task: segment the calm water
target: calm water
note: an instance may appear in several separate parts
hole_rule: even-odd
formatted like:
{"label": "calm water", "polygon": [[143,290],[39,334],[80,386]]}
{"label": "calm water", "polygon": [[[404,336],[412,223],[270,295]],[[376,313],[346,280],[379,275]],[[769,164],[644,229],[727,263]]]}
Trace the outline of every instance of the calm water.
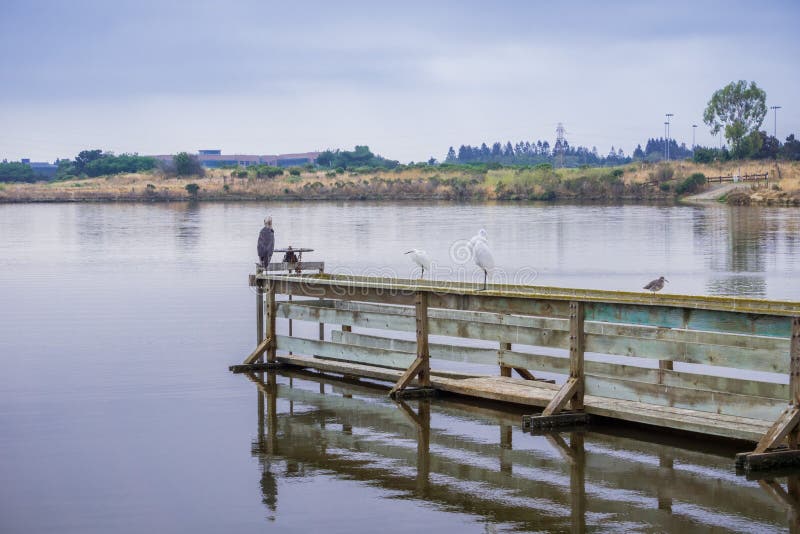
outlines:
{"label": "calm water", "polygon": [[424,247],[437,263],[436,277],[479,279],[473,266],[457,262],[461,240],[486,227],[498,267],[495,278],[551,285],[636,290],[658,274],[668,276],[668,292],[800,300],[800,210],[712,207],[341,204],[268,205],[252,203],[184,205],[0,205],[0,486],[0,532],[264,532],[366,532],[383,531],[498,532],[512,530],[662,531],[712,528],[742,532],[787,530],[790,508],[762,483],[734,475],[731,458],[737,446],[635,430],[593,426],[586,432],[545,437],[520,433],[520,413],[504,406],[482,407],[445,400],[399,406],[369,386],[328,382],[310,375],[286,374],[253,380],[226,371],[252,350],[255,340],[254,299],[246,280],[255,260],[255,239],[267,212],[275,219],[277,243],[316,248],[306,259],[324,259],[329,271],[409,276],[413,269],[403,251]]}

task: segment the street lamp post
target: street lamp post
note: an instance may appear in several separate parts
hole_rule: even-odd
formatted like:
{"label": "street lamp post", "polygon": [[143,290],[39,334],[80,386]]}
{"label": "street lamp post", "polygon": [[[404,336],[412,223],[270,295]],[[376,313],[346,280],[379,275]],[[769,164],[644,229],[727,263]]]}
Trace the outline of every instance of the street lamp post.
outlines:
{"label": "street lamp post", "polygon": [[670,118],[674,116],[674,114],[672,113],[666,113],[665,115],[667,120],[666,121],[666,138],[667,136],[666,143],[666,158],[668,162],[670,158],[669,145],[669,139],[670,135],[669,132]]}
{"label": "street lamp post", "polygon": [[693,130],[693,135],[692,148],[693,153],[696,145],[695,140],[696,129],[698,126],[697,124],[693,124],[692,126]]}
{"label": "street lamp post", "polygon": [[668,122],[664,122],[665,128],[665,137],[664,156],[664,160],[667,161],[668,159],[668,151],[667,153],[668,147],[667,140],[666,140],[668,136]]}
{"label": "street lamp post", "polygon": [[773,106],[769,107],[774,111],[774,135],[773,135],[777,140],[777,110],[782,108],[780,107],[782,106]]}

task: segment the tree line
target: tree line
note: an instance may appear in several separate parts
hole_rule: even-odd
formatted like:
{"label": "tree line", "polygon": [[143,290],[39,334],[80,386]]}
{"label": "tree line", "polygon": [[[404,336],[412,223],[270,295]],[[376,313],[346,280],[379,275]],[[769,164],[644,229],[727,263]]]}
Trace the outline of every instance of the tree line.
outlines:
{"label": "tree line", "polygon": [[613,145],[607,155],[601,155],[595,146],[590,150],[584,146],[573,147],[566,141],[557,141],[552,147],[548,141],[536,140],[538,141],[520,141],[514,144],[509,141],[504,144],[500,142],[493,142],[490,148],[485,142],[479,146],[459,145],[458,153],[451,145],[446,155],[445,162],[455,164],[496,163],[507,165],[536,165],[544,163],[555,166],[576,167],[584,165],[593,166],[611,166],[629,163],[632,159],[625,155],[622,149],[616,149]]}
{"label": "tree line", "polygon": [[353,151],[339,150],[326,150],[320,153],[316,160],[317,165],[334,169],[352,169],[362,167],[392,169],[398,166],[399,162],[395,160],[390,160],[378,155],[373,154],[367,145],[356,145]]}

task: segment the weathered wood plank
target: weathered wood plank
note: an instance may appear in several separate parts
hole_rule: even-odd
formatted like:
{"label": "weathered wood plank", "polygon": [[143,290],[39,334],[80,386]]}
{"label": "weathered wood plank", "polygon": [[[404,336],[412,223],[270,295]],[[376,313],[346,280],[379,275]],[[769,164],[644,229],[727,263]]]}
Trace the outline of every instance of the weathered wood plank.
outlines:
{"label": "weathered wood plank", "polygon": [[687,343],[676,343],[668,341],[612,336],[586,335],[586,351],[601,354],[608,354],[680,362],[702,364],[778,373],[786,373],[788,369],[788,361],[781,353],[760,349],[745,349],[736,347]]}
{"label": "weathered wood plank", "polygon": [[295,337],[277,336],[277,349],[309,356],[314,355],[321,357],[344,361],[385,367],[395,369],[405,369],[415,360],[415,355],[401,352],[342,344]]}
{"label": "weathered wood plank", "polygon": [[[753,350],[760,349],[770,352],[787,352],[789,347],[789,340],[781,338],[691,330],[683,328],[667,328],[649,325],[623,324],[592,321],[585,321],[585,333],[601,336],[617,336],[675,342],[726,346]],[[431,318],[526,327],[540,329],[569,331],[569,324],[567,318],[555,318],[515,315],[507,313],[494,313],[453,310],[430,309],[429,314]],[[361,312],[382,313],[413,316],[413,309],[406,307],[344,301],[329,301],[329,305],[338,309]]]}
{"label": "weathered wood plank", "polygon": [[268,271],[285,271],[294,273],[298,268],[302,271],[307,270],[321,271],[324,270],[324,262],[304,262],[293,263],[279,262],[273,262],[269,263],[266,269]]}
{"label": "weathered wood plank", "polygon": [[[481,284],[436,280],[383,278],[348,275],[268,275],[260,274],[259,279],[271,279],[301,284],[332,287],[339,291],[367,288],[391,294],[404,293],[411,295],[416,291],[427,291],[441,295],[453,295],[459,297],[474,297],[481,300],[504,299],[538,300],[564,303],[577,300],[588,303],[601,303],[696,310],[722,311],[744,314],[782,316],[800,316],[800,303],[749,298],[666,294],[652,295],[642,292],[630,292],[605,290],[493,284],[485,291]],[[450,308],[454,306],[445,305],[440,307]]]}
{"label": "weathered wood plank", "polygon": [[[429,352],[431,359],[435,359],[466,363],[474,363],[492,365],[496,365],[498,361],[498,354],[496,350],[482,348],[443,344],[429,343]],[[414,353],[417,345],[414,341],[348,332],[332,331],[332,342],[355,345],[409,353]]]}
{"label": "weathered wood plank", "polygon": [[789,338],[789,324],[785,317],[779,316],[714,310],[628,304],[595,302],[587,304],[586,317],[588,321],[597,321],[611,323],[619,323],[718,332],[732,333]]}
{"label": "weathered wood plank", "polygon": [[587,395],[639,402],[662,406],[670,406],[717,414],[721,414],[772,421],[779,415],[786,405],[786,401],[782,400],[684,388],[654,383],[646,383],[591,375],[587,374],[585,378]]}
{"label": "weathered wood plank", "polygon": [[[714,391],[784,400],[789,398],[789,384],[783,384],[746,379],[731,378],[711,375],[669,370],[659,371],[659,369],[586,360],[584,364],[586,374],[605,376],[655,384],[662,376],[664,385],[693,389]],[[549,355],[499,351],[499,361],[502,366],[519,366],[540,371],[564,374],[568,373],[568,358]]]}
{"label": "weathered wood plank", "polygon": [[[434,335],[509,342],[552,347],[568,348],[568,332],[545,329],[537,329],[512,325],[495,325],[487,323],[476,323],[443,319],[435,317],[429,317],[429,334]],[[362,312],[353,312],[335,309],[329,309],[297,303],[291,304],[283,302],[279,308],[279,315],[284,318],[289,318],[309,321],[351,325],[369,328],[412,332],[416,330],[414,316],[408,315]]]}
{"label": "weathered wood plank", "polygon": [[[730,346],[683,343],[678,344],[664,339],[640,339],[629,337],[592,334],[587,332],[600,330],[595,324],[587,328],[585,351],[589,352],[714,365],[771,372],[788,372],[788,361],[775,352],[775,341],[764,338],[752,338],[755,344],[762,344],[765,348],[751,349],[734,346],[744,344],[743,336],[727,336]],[[441,318],[443,314],[433,312],[429,321],[430,334],[515,343],[553,348],[567,348],[569,340],[568,331],[526,327],[510,324],[494,324],[482,322],[470,322]],[[415,331],[413,315],[332,309],[312,305],[281,303],[278,312],[281,317],[318,322],[353,325],[370,328],[403,331]],[[667,336],[652,329],[638,329],[644,334],[677,340],[677,336]],[[788,340],[781,340],[783,346],[788,351]],[[690,337],[698,339],[694,332]]]}
{"label": "weathered wood plank", "polygon": [[327,299],[340,299],[393,304],[414,305],[414,291],[402,288],[395,290],[371,287],[364,285],[340,284],[318,284],[313,278],[295,277],[276,275],[262,275],[275,282],[279,293]]}

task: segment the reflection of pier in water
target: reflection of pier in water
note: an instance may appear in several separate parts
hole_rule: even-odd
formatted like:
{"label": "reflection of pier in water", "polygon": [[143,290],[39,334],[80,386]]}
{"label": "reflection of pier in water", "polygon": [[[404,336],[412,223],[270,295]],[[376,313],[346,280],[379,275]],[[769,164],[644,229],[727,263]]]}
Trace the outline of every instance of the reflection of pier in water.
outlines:
{"label": "reflection of pier in water", "polygon": [[518,415],[445,399],[393,402],[367,383],[331,381],[319,374],[284,372],[279,377],[270,372],[263,380],[248,374],[258,389],[258,436],[252,447],[261,464],[263,501],[273,515],[279,515],[277,490],[282,467],[290,477],[321,470],[435,504],[446,510],[476,515],[490,522],[513,524],[519,528],[578,532],[607,529],[681,531],[702,527],[738,531],[771,531],[785,529],[787,522],[792,532],[798,531],[798,477],[790,477],[786,488],[774,479],[751,481],[735,475],[730,467],[730,458],[695,450],[688,444],[673,445],[647,442],[637,438],[583,430],[534,436],[520,433]]}

